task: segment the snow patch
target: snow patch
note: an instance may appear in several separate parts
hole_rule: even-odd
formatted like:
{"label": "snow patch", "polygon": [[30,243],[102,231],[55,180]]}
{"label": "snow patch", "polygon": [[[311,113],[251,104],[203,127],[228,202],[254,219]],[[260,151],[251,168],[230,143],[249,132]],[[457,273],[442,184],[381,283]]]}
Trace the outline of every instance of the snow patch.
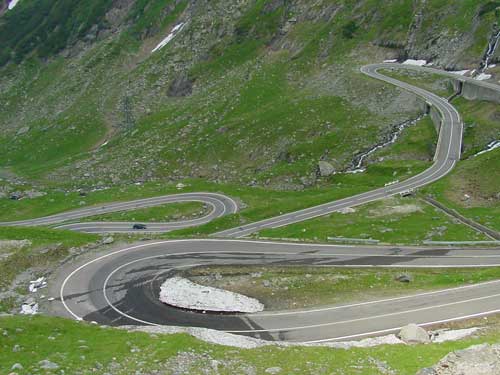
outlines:
{"label": "snow patch", "polygon": [[450,73],[463,76],[470,72],[470,70],[462,70],[458,71],[451,71]]}
{"label": "snow patch", "polygon": [[472,334],[477,333],[481,329],[478,327],[473,327],[473,328],[454,330],[441,330],[435,331],[431,333],[432,336],[431,341],[434,343],[441,343],[449,341],[454,341],[462,339],[472,335]]}
{"label": "snow patch", "polygon": [[[245,349],[251,349],[266,346],[294,347],[298,346],[317,347],[327,347],[337,349],[366,348],[374,347],[382,345],[407,345],[394,334],[363,339],[356,341],[325,342],[315,343],[310,343],[274,342],[210,329],[193,327],[163,326],[121,326],[120,329],[124,329],[128,331],[138,331],[153,334],[172,334],[185,333],[209,343],[228,346]],[[442,330],[430,332],[432,342],[438,343],[463,339],[481,330],[481,328],[468,328],[470,329],[452,330]]]}
{"label": "snow patch", "polygon": [[427,65],[427,61],[425,60],[419,60],[409,59],[402,63],[405,65],[423,66]]}
{"label": "snow patch", "polygon": [[257,300],[243,295],[216,288],[203,286],[181,277],[176,276],[168,279],[162,284],[159,298],[161,302],[175,307],[199,311],[243,313],[256,313],[264,310],[264,305]]}
{"label": "snow patch", "polygon": [[8,5],[8,9],[11,10],[17,5],[20,0],[11,0]]}
{"label": "snow patch", "polygon": [[492,76],[491,74],[481,73],[479,75],[474,78],[477,80],[482,81],[487,80],[493,77]]}
{"label": "snow patch", "polygon": [[37,292],[37,290],[43,288],[47,286],[46,278],[45,277],[41,277],[36,280],[32,281],[30,281],[29,290],[32,294],[33,293]]}
{"label": "snow patch", "polygon": [[174,26],[174,27],[168,36],[161,41],[151,52],[152,53],[153,53],[159,50],[168,44],[184,27],[186,23],[179,23],[178,25]]}
{"label": "snow patch", "polygon": [[38,310],[39,306],[33,298],[29,298],[22,304],[20,314],[25,315],[34,315],[38,313]]}
{"label": "snow patch", "polygon": [[498,148],[500,148],[500,140],[495,141],[491,142],[490,142],[485,150],[483,150],[475,154],[474,157],[484,154]]}
{"label": "snow patch", "polygon": [[382,62],[387,63],[395,63],[399,60],[395,59],[387,59],[389,60],[385,60]]}

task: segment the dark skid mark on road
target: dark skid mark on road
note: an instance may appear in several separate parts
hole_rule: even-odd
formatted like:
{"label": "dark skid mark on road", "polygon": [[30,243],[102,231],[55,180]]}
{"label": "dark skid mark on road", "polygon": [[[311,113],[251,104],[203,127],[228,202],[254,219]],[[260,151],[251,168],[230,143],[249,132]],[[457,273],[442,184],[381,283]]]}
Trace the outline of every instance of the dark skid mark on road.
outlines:
{"label": "dark skid mark on road", "polygon": [[434,249],[430,250],[424,250],[418,251],[411,253],[411,255],[423,257],[430,256],[447,256],[450,252],[451,249]]}
{"label": "dark skid mark on road", "polygon": [[388,255],[386,256],[371,256],[361,257],[353,259],[339,260],[329,261],[328,265],[347,266],[391,266],[396,264],[405,263],[412,260],[416,260],[422,258],[417,256],[403,256],[405,257]]}

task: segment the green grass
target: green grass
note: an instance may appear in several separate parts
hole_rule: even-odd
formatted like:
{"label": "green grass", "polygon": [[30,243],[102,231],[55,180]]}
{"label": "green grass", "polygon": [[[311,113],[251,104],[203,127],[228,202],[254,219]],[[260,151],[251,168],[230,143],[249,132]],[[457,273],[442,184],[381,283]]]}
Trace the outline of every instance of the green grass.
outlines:
{"label": "green grass", "polygon": [[73,247],[77,247],[96,242],[99,237],[94,235],[75,232],[42,228],[18,227],[0,227],[0,240],[22,240],[26,239],[32,242],[32,245],[14,251],[7,257],[0,260],[0,288],[4,288],[10,284],[15,276],[32,267],[46,267],[60,260],[69,255],[69,249]]}
{"label": "green grass", "polygon": [[[485,342],[494,343],[500,340],[498,329],[494,326],[485,334],[479,337],[444,344],[382,346],[373,348],[344,350],[321,347],[297,347],[283,348],[270,346],[256,349],[239,349],[207,344],[186,335],[151,335],[143,333],[133,333],[56,318],[38,316],[34,317],[0,317],[0,330],[5,331],[0,340],[0,367],[8,372],[14,363],[21,363],[26,372],[34,372],[39,361],[47,359],[59,364],[65,373],[89,373],[102,374],[109,372],[119,375],[131,374],[136,372],[151,373],[162,370],[171,373],[177,368],[181,357],[188,362],[184,371],[194,375],[224,374],[228,375],[245,373],[245,369],[259,375],[265,375],[268,367],[281,367],[284,374],[319,374],[371,375],[382,374],[377,366],[381,362],[400,375],[414,375],[420,368],[432,366],[449,352]],[[219,361],[218,370],[213,369],[213,360]],[[21,346],[18,353],[11,349],[16,345]]]}
{"label": "green grass", "polygon": [[[478,269],[414,269],[366,268],[348,268],[292,266],[230,266],[196,267],[182,272],[184,276],[200,284],[228,290],[255,298],[264,304],[266,311],[296,309],[368,301],[382,298],[413,294],[425,291],[449,288],[500,279],[500,268]],[[395,279],[402,274],[408,275],[412,279],[410,283],[402,283]],[[215,274],[223,276],[221,278],[213,278]]]}
{"label": "green grass", "polygon": [[497,231],[500,231],[500,198],[498,194],[498,186],[500,186],[500,174],[493,172],[500,170],[500,150],[497,149],[488,153],[462,161],[457,166],[453,172],[448,176],[432,185],[424,189],[424,193],[432,195],[447,206],[455,209],[466,217],[481,223]]}
{"label": "green grass", "polygon": [[174,203],[166,205],[142,209],[112,213],[100,215],[92,216],[84,219],[84,221],[129,221],[152,222],[166,222],[192,219],[198,217],[203,216],[209,212],[209,207],[200,202],[186,202],[182,203]]}
{"label": "green grass", "polygon": [[372,239],[391,244],[420,244],[423,240],[444,241],[466,241],[487,240],[488,238],[463,225],[458,223],[442,212],[418,200],[410,198],[394,198],[372,203],[355,208],[356,212],[347,214],[337,213],[280,228],[264,230],[259,232],[259,236],[267,238],[277,238],[297,239],[311,241],[327,242],[329,237],[340,237],[360,239]]}
{"label": "green grass", "polygon": [[430,116],[426,116],[415,125],[413,125],[404,130],[402,134],[395,144],[380,150],[375,153],[373,158],[381,158],[395,160],[419,160],[428,161],[432,160],[435,152],[435,147],[438,136],[433,122]]}

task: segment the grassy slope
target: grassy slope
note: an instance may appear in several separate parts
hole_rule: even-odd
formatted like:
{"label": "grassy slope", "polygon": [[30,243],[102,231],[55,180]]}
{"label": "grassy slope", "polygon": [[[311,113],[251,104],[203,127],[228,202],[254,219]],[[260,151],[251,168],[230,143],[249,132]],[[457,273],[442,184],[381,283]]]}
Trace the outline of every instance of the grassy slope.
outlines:
{"label": "grassy slope", "polygon": [[[384,268],[372,269],[288,266],[215,266],[213,267],[197,267],[185,271],[184,275],[195,282],[204,285],[211,286],[228,290],[255,298],[265,304],[267,310],[285,310],[374,300],[390,296],[405,295],[431,290],[442,289],[483,282],[500,278],[500,269],[496,268],[488,269],[407,269],[388,269]],[[395,279],[402,274],[410,276],[412,280],[410,283],[401,283]],[[217,274],[223,278],[213,278]]]}
{"label": "grassy slope", "polygon": [[403,199],[390,199],[365,205],[356,209],[356,213],[349,214],[335,213],[328,216],[310,220],[305,222],[294,224],[281,228],[259,231],[259,236],[270,238],[291,238],[310,241],[328,241],[328,237],[341,237],[361,239],[373,239],[390,244],[421,244],[423,240],[444,241],[468,241],[487,240],[490,239],[468,227],[456,222],[444,213],[418,200],[407,198]]}
{"label": "grassy slope", "polygon": [[[327,67],[352,67],[364,45],[374,40],[387,39],[397,43],[404,42],[413,17],[412,1],[394,1],[381,12],[378,1],[368,0],[356,4],[340,1],[343,5],[332,21],[324,20],[315,10],[327,7],[331,2],[325,1],[308,10],[314,16],[293,26],[283,42],[291,51],[274,49],[283,21],[296,15],[280,6],[268,11],[265,1],[247,1],[234,23],[234,33],[206,40],[199,47],[205,52],[202,60],[181,43],[173,43],[158,54],[149,55],[150,49],[186,9],[186,1],[174,7],[171,0],[135,3],[125,19],[129,23],[120,34],[100,40],[77,56],[65,60],[57,58],[44,65],[30,60],[18,69],[8,65],[3,71],[6,77],[0,100],[7,110],[0,117],[5,126],[10,123],[30,125],[31,131],[16,138],[8,131],[0,142],[2,164],[27,177],[42,179],[46,173],[90,156],[85,153],[104,137],[110,125],[123,126],[123,98],[129,95],[138,127],[132,138],[130,132],[116,138],[106,155],[98,157],[98,176],[92,183],[111,178],[113,174],[123,173],[128,178],[138,178],[147,169],[156,176],[200,175],[214,178],[213,167],[217,165],[229,179],[229,171],[234,170],[246,180],[256,177],[260,183],[280,177],[294,179],[309,174],[320,156],[329,148],[333,156],[341,165],[358,149],[370,144],[388,125],[388,116],[366,111],[363,105],[351,105],[345,94],[318,94],[303,89],[304,84]],[[485,1],[473,3],[463,0],[454,5],[461,11],[448,13],[449,4],[439,0],[428,1],[426,16],[445,14],[439,28],[468,29],[475,12]],[[179,69],[172,69],[172,61],[183,61],[182,70],[196,80],[197,90],[194,98],[172,99],[164,95]],[[96,9],[92,14],[83,13],[76,21],[86,25],[77,31],[84,34],[93,20],[99,21],[110,1],[88,0],[88,9]],[[138,168],[118,168],[121,159],[128,166],[131,158],[146,152],[146,161],[136,160]],[[296,160],[289,164],[273,160],[284,151]],[[375,92],[382,86],[373,82],[356,95]],[[198,16],[192,20],[192,32],[208,34],[198,23]],[[359,86],[364,80],[347,74],[345,78]],[[488,11],[482,23],[487,27],[493,22]],[[333,122],[333,129],[324,129],[326,122]],[[39,147],[34,151],[31,146],[35,138]],[[159,161],[152,166],[147,162],[150,158]],[[59,13],[47,13],[50,19]],[[203,152],[193,152],[193,145]],[[214,26],[219,27],[222,21],[218,19]],[[70,175],[76,171],[69,166]]]}
{"label": "grassy slope", "polygon": [[74,232],[41,228],[0,227],[0,240],[20,240],[27,239],[31,241],[32,245],[15,251],[12,253],[7,250],[10,256],[0,260],[0,274],[2,274],[0,281],[0,288],[6,287],[13,279],[18,274],[31,267],[46,267],[54,262],[63,258],[69,254],[68,250],[72,247],[77,247],[96,242],[99,236]]}
{"label": "grassy slope", "polygon": [[[272,230],[264,230],[258,234],[264,237],[279,238],[294,238],[311,241],[326,241],[328,237],[371,238],[387,243],[415,244],[425,240],[481,240],[486,238],[467,227],[455,222],[446,215],[419,201],[407,198],[403,199],[394,198],[387,200],[368,204],[358,208],[356,213],[347,214],[335,213],[327,217],[323,217]],[[372,160],[396,160],[419,159],[428,160],[432,157],[435,147],[434,142],[436,134],[431,120],[427,117],[418,124],[405,130],[399,140],[389,148],[380,150],[373,155]],[[411,208],[405,212],[405,208]]]}
{"label": "grassy slope", "polygon": [[[366,375],[381,374],[380,363],[384,363],[391,369],[402,375],[414,375],[420,368],[431,366],[451,351],[465,348],[472,345],[485,342],[497,342],[500,338],[497,328],[480,337],[441,344],[402,346],[384,346],[367,349],[338,350],[318,347],[311,348],[299,347],[286,348],[270,347],[248,350],[237,349],[203,343],[186,335],[150,335],[142,333],[132,333],[54,318],[42,317],[29,318],[17,317],[0,318],[0,329],[7,332],[0,340],[0,367],[8,371],[14,363],[21,363],[27,371],[33,371],[41,360],[48,359],[59,364],[66,373],[75,373],[77,370],[99,374],[110,372],[114,374],[130,374],[136,371],[147,372],[162,370],[167,374],[173,373],[183,357],[188,363],[183,371],[190,374],[240,374],[250,367],[255,374],[265,374],[266,369],[272,367],[281,367],[283,373],[314,374],[327,374]],[[217,372],[213,367],[213,360],[220,361]],[[22,348],[19,352],[13,352],[12,348],[17,344]]]}

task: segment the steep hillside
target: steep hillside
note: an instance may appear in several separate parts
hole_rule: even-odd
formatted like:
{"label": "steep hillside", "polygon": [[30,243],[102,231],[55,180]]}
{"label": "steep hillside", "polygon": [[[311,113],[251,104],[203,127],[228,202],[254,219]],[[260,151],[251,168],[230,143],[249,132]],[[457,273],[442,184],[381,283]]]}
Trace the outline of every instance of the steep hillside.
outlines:
{"label": "steep hillside", "polygon": [[[0,18],[0,107],[0,175],[8,180],[19,179],[51,186],[78,187],[83,185],[100,186],[150,180],[175,180],[192,177],[221,182],[265,185],[281,189],[296,189],[316,183],[318,161],[326,160],[338,171],[349,169],[356,155],[384,139],[395,125],[415,117],[422,112],[422,105],[411,95],[368,79],[357,73],[360,65],[389,58],[425,58],[446,69],[478,68],[499,17],[498,2],[461,0],[456,2],[395,0],[387,1],[366,0],[362,1],[318,0],[313,4],[303,0],[248,0],[238,1],[168,0],[88,0],[77,2],[62,0],[24,0]],[[170,34],[171,39],[163,48],[153,49]]]}

